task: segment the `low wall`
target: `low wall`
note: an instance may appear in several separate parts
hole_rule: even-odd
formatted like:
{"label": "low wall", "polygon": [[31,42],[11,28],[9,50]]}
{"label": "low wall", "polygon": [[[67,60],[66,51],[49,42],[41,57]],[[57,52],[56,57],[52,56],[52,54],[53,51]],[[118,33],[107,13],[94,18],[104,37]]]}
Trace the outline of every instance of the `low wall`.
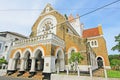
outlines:
{"label": "low wall", "polygon": [[61,75],[57,74],[51,74],[51,80],[120,80],[120,77],[119,79],[115,78],[107,78],[109,79],[98,77],[91,77],[93,78],[86,76],[79,76],[79,77],[75,75],[65,75],[59,74]]}

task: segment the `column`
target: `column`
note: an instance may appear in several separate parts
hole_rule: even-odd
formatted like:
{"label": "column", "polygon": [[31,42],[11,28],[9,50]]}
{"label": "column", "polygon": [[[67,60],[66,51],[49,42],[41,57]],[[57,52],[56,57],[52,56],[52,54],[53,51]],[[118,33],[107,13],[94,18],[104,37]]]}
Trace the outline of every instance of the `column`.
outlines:
{"label": "column", "polygon": [[52,65],[51,64],[51,56],[47,56],[45,57],[44,58],[44,67],[43,72],[46,73],[51,73],[52,72],[51,69]]}
{"label": "column", "polygon": [[14,58],[12,64],[12,70],[16,70],[17,66],[17,64],[16,60],[18,59]]}
{"label": "column", "polygon": [[21,60],[20,71],[25,71],[25,58],[21,58]]}
{"label": "column", "polygon": [[104,67],[104,73],[106,80],[107,78],[107,72],[105,66]]}
{"label": "column", "polygon": [[78,66],[77,68],[78,74],[78,78],[80,75],[80,70]]}
{"label": "column", "polygon": [[67,71],[67,75],[69,75],[69,67],[67,65],[66,69]]}
{"label": "column", "polygon": [[32,59],[31,68],[30,72],[35,72],[35,57],[30,58]]}
{"label": "column", "polygon": [[8,70],[12,70],[11,66],[12,66],[13,59],[9,59],[8,66]]}
{"label": "column", "polygon": [[92,77],[92,67],[90,66],[89,65],[90,77]]}
{"label": "column", "polygon": [[58,64],[57,67],[57,73],[58,75],[60,70],[59,66],[61,66],[57,63]]}

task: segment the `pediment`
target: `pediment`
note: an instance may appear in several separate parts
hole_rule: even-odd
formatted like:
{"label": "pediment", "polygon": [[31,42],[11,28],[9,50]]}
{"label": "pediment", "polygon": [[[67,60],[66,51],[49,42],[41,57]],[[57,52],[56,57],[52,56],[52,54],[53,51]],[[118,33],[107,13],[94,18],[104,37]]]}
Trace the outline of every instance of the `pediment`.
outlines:
{"label": "pediment", "polygon": [[43,10],[41,14],[47,13],[55,9],[51,6],[52,5],[48,3],[44,9]]}

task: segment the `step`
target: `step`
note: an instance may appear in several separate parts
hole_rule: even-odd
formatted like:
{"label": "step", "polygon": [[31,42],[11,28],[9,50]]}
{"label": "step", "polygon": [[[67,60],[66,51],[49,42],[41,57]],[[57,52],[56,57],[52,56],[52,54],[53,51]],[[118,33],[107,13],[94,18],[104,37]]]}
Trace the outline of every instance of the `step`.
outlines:
{"label": "step", "polygon": [[29,74],[30,76],[29,72],[26,72],[21,76],[20,77],[28,78]]}
{"label": "step", "polygon": [[31,78],[42,80],[44,77],[42,74],[42,72],[38,72]]}
{"label": "step", "polygon": [[93,76],[100,77],[104,77],[104,69],[100,69],[96,70],[94,73],[93,71]]}

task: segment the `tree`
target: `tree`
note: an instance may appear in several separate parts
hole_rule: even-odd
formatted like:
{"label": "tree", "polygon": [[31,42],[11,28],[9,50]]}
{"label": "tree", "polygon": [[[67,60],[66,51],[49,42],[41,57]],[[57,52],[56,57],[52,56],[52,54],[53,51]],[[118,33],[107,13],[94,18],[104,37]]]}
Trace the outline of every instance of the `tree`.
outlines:
{"label": "tree", "polygon": [[72,52],[70,58],[69,57],[69,62],[71,65],[72,71],[74,69],[76,72],[77,68],[79,62],[80,64],[83,59],[83,56],[79,53],[81,52]]}
{"label": "tree", "polygon": [[112,59],[111,62],[112,68],[114,68],[116,70],[120,70],[120,60],[116,59]]}
{"label": "tree", "polygon": [[112,68],[112,69],[116,70],[120,70],[120,54],[117,54],[113,55],[109,55],[110,64]]}
{"label": "tree", "polygon": [[117,44],[113,47],[112,48],[113,52],[114,50],[118,50],[119,53],[120,51],[120,34],[117,36],[115,36],[115,42],[117,42]]}

